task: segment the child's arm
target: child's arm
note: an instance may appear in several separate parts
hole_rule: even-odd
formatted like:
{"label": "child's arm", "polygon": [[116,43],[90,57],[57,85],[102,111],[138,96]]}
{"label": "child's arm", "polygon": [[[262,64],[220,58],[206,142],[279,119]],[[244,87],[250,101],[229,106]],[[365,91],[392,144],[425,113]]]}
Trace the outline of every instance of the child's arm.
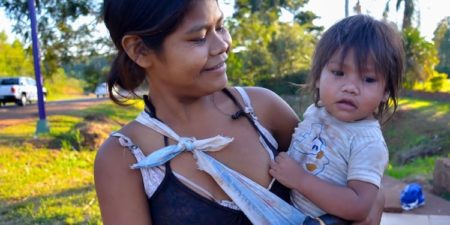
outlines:
{"label": "child's arm", "polygon": [[346,186],[340,186],[330,183],[308,173],[294,160],[286,153],[282,152],[277,157],[271,164],[270,174],[280,182],[287,187],[298,191],[323,210],[330,214],[349,220],[356,221],[364,220],[368,215],[375,200],[379,189],[374,185],[366,182],[353,180],[348,182]]}

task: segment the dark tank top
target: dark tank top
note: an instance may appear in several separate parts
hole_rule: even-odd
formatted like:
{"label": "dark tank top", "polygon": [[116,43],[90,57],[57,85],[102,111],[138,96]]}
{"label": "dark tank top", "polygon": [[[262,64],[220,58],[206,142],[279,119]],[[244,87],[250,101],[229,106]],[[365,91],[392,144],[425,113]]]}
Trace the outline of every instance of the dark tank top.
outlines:
{"label": "dark tank top", "polygon": [[[165,164],[166,172],[162,182],[158,187],[154,194],[149,199],[149,203],[152,220],[152,225],[231,225],[248,225],[252,224],[242,211],[232,209],[221,205],[195,192],[188,187],[176,178],[172,171],[170,161]],[[261,136],[265,142],[276,156],[278,152],[270,142],[258,128],[255,123],[252,117],[244,112],[243,108],[237,101],[233,95],[226,89],[222,90],[234,103],[240,110],[231,117],[238,120],[241,116],[247,119],[250,123]],[[289,190],[276,181],[269,190],[287,202],[290,202]],[[144,99],[146,106],[146,112],[152,117],[157,119],[155,109],[146,95]],[[164,136],[164,142],[167,147],[168,144],[168,138]]]}

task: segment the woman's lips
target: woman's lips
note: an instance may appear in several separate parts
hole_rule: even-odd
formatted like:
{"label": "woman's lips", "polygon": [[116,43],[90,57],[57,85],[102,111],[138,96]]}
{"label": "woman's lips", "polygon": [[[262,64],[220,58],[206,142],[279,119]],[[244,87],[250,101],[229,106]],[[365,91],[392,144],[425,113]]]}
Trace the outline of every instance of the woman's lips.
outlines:
{"label": "woman's lips", "polygon": [[203,70],[207,72],[213,71],[225,69],[226,65],[225,62],[222,62],[212,67],[205,69]]}

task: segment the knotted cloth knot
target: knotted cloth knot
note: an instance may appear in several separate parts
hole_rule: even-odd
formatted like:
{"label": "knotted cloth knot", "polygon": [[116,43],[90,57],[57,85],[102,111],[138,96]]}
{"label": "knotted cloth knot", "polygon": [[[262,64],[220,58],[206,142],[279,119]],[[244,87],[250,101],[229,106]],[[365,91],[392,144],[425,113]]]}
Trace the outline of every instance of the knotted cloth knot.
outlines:
{"label": "knotted cloth knot", "polygon": [[195,139],[196,138],[191,138],[181,137],[178,142],[177,147],[181,150],[193,151],[195,148],[195,143],[194,145]]}

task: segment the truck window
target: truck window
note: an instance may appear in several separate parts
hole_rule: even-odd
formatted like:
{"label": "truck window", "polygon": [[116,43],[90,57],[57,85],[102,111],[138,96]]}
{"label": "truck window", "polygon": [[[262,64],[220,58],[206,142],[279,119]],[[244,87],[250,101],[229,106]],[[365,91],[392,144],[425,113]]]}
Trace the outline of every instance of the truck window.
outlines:
{"label": "truck window", "polygon": [[2,79],[1,81],[1,85],[18,85],[19,83],[19,79],[17,78],[5,78],[7,79]]}

